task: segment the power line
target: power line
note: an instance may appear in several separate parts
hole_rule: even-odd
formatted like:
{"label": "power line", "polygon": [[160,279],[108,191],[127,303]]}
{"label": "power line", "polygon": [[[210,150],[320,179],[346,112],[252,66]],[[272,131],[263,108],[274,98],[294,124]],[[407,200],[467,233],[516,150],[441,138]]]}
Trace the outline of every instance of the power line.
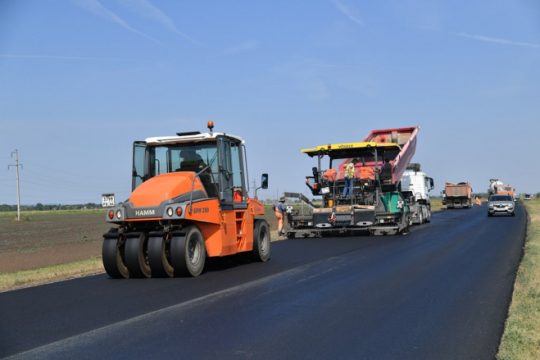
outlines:
{"label": "power line", "polygon": [[8,170],[12,167],[16,167],[16,181],[17,201],[17,221],[20,221],[20,179],[19,168],[22,168],[23,165],[19,162],[19,154],[17,149],[15,149],[11,154],[12,158],[15,157],[15,164],[12,164],[8,165]]}

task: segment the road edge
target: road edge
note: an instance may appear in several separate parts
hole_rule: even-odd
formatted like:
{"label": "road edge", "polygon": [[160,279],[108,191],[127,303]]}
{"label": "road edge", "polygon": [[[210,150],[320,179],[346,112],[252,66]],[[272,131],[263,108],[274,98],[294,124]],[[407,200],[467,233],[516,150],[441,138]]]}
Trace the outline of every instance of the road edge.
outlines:
{"label": "road edge", "polygon": [[[538,286],[539,279],[534,277],[534,269],[539,275],[540,257],[540,200],[534,200],[529,203],[521,203],[527,214],[527,227],[522,252],[513,287],[508,311],[496,356],[497,360],[511,360],[540,358],[540,347],[538,347],[538,334],[535,340],[531,334],[535,333],[540,334],[540,290]],[[536,312],[536,317],[529,313]]]}

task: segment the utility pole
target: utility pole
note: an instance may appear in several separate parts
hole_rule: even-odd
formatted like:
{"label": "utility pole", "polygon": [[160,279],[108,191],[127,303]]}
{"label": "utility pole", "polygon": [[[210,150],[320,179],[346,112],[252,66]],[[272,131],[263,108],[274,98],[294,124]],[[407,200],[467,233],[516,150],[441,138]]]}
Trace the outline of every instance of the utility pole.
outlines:
{"label": "utility pole", "polygon": [[20,166],[22,169],[22,164],[19,163],[19,154],[17,149],[15,149],[11,154],[12,159],[14,156],[15,160],[15,164],[8,165],[8,170],[12,167],[16,167],[16,181],[17,201],[17,221],[20,221],[20,177],[19,170]]}

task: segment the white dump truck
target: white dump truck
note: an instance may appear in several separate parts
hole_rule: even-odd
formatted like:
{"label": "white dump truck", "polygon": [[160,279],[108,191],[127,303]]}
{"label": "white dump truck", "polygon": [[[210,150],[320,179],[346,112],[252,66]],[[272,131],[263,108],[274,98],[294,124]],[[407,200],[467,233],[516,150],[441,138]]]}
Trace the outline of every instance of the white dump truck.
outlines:
{"label": "white dump truck", "polygon": [[434,188],[434,180],[421,170],[420,164],[413,164],[415,163],[409,165],[402,175],[400,185],[400,190],[404,199],[408,203],[410,210],[410,216],[412,224],[422,224],[431,221],[431,205],[429,192]]}

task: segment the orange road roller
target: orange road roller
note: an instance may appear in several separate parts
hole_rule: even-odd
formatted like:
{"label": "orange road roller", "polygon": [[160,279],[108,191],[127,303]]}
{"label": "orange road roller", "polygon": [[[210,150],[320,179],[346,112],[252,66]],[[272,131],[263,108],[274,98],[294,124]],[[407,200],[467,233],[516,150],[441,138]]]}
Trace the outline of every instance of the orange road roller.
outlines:
{"label": "orange road roller", "polygon": [[[132,193],[127,201],[116,204],[114,194],[103,194],[102,203],[106,209],[106,221],[115,225],[104,236],[102,255],[104,268],[111,278],[136,278],[190,276],[198,276],[203,272],[207,258],[220,257],[246,252],[256,261],[267,262],[271,255],[271,242],[269,225],[264,218],[264,205],[255,198],[248,197],[248,183],[245,142],[241,137],[213,131],[214,124],[210,121],[208,125],[209,132],[178,132],[176,136],[154,137],[133,143]],[[268,174],[262,174],[260,188],[268,188]]]}

